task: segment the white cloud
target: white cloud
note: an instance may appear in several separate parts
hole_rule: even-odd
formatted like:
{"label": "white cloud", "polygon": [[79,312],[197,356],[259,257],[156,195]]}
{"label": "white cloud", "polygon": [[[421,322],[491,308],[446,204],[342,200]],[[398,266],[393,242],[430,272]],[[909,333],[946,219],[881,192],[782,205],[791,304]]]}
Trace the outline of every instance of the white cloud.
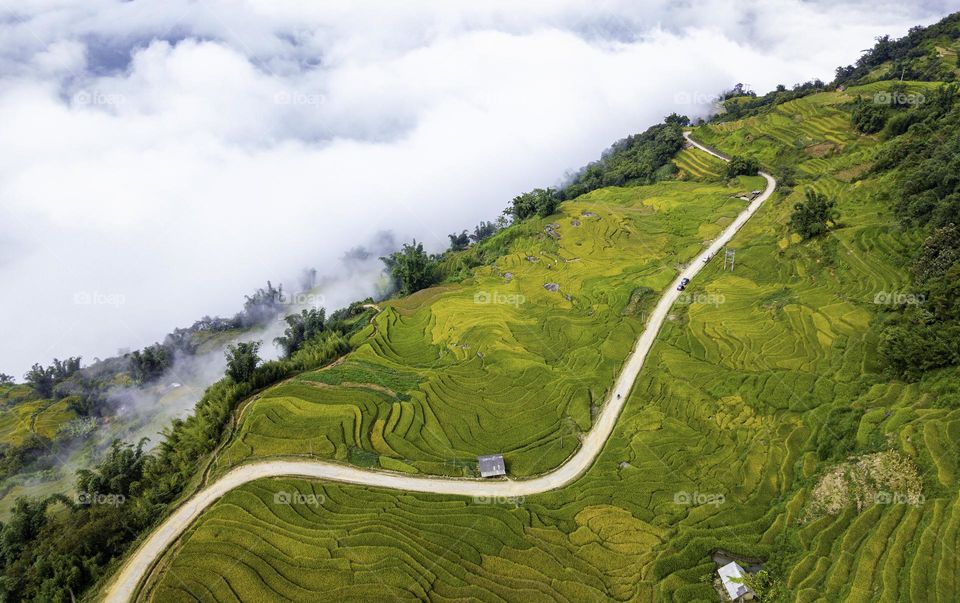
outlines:
{"label": "white cloud", "polygon": [[[740,80],[759,91],[816,77],[830,79],[835,66],[850,62],[881,33],[903,34],[910,25],[933,21],[946,11],[945,4],[711,1],[692,5],[663,1],[637,6],[626,3],[397,3],[203,2],[44,1],[21,3],[0,25],[0,124],[0,278],[4,284],[0,370],[20,375],[31,363],[69,355],[106,356],[120,347],[139,347],[204,314],[232,314],[244,294],[270,278],[288,281],[304,266],[332,269],[343,252],[388,228],[405,240],[415,236],[437,251],[446,245],[446,234],[495,217],[515,193],[557,182],[564,173],[593,159],[614,140],[646,128],[672,110],[697,111],[674,103],[677,93],[709,95]],[[121,296],[122,304],[75,304],[77,292]]]}

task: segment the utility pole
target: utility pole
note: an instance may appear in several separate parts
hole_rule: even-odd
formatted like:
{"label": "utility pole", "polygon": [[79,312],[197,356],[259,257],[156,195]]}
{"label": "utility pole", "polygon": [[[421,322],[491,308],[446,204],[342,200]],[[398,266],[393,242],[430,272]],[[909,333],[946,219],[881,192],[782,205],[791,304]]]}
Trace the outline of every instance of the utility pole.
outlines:
{"label": "utility pole", "polygon": [[728,264],[730,271],[734,271],[735,261],[735,257],[736,249],[726,249],[724,259],[724,270],[728,270],[727,269]]}

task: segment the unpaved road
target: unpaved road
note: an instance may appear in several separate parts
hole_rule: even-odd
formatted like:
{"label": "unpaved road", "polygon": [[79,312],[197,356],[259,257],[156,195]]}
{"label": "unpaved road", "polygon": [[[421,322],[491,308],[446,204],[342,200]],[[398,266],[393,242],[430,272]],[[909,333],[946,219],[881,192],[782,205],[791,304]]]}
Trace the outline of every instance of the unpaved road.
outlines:
{"label": "unpaved road", "polygon": [[[597,457],[612,431],[647,355],[671,307],[681,294],[676,288],[681,278],[693,279],[705,265],[704,258],[711,257],[721,250],[742,226],[772,194],[777,183],[771,175],[760,172],[767,182],[766,189],[742,211],[717,239],[682,271],[660,299],[650,316],[646,328],[638,339],[593,427],[584,437],[580,449],[565,463],[553,471],[531,479],[500,481],[486,481],[474,479],[418,476],[357,468],[321,461],[261,461],[238,467],[200,491],[181,505],[140,544],[113,578],[105,593],[105,602],[124,603],[131,599],[140,581],[154,562],[196,519],[204,510],[229,491],[257,479],[276,477],[302,477],[408,491],[480,497],[525,496],[544,492],[570,484],[586,471]],[[695,142],[685,132],[684,137],[696,147],[721,159],[727,158]]]}

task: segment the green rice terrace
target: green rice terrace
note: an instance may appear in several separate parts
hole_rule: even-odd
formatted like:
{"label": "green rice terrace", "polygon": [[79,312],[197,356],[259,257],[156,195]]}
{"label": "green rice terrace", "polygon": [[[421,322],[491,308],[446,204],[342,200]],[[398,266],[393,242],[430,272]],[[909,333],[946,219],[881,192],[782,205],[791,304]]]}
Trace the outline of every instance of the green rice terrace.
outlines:
{"label": "green rice terrace", "polygon": [[[52,439],[61,428],[77,416],[70,408],[67,400],[56,400],[32,399],[30,387],[22,385],[6,384],[0,386],[0,446],[17,446],[23,444],[27,439],[40,437]],[[0,517],[5,516],[18,496],[52,494],[69,485],[73,475],[47,471],[36,475],[11,477],[0,482]]]}
{"label": "green rice terrace", "polygon": [[[716,256],[696,279],[661,330],[612,436],[591,469],[571,486],[522,499],[469,499],[282,478],[261,480],[236,489],[214,504],[166,556],[139,594],[142,601],[339,600],[623,601],[716,601],[715,554],[765,564],[782,599],[793,601],[957,601],[960,596],[960,499],[958,495],[960,424],[956,369],[933,370],[914,384],[891,379],[878,366],[877,299],[909,288],[908,259],[923,235],[900,226],[882,197],[891,176],[869,172],[880,145],[878,136],[858,134],[851,125],[850,106],[856,95],[873,95],[880,84],[801,97],[744,120],[698,127],[692,135],[726,153],[752,157],[774,171],[792,169],[790,181],[744,226],[729,246],[737,250],[732,271]],[[265,391],[242,408],[238,425],[218,460],[216,473],[248,460],[301,454],[405,472],[472,475],[476,455],[503,451],[511,476],[531,475],[556,467],[571,455],[643,325],[644,314],[676,272],[744,206],[734,194],[763,186],[759,179],[725,182],[723,162],[687,148],[675,158],[679,178],[652,186],[602,189],[562,204],[557,214],[502,233],[505,254],[470,279],[388,302],[358,337],[359,347],[338,365],[303,374]],[[836,198],[842,222],[825,238],[803,243],[786,228],[791,210],[807,186]],[[932,85],[908,82],[910,89],[929,90]]]}
{"label": "green rice terrace", "polygon": [[764,186],[761,177],[743,177],[727,183],[673,182],[649,186],[598,190],[565,204],[550,218],[529,221],[498,235],[507,250],[493,265],[476,269],[473,277],[460,283],[434,287],[385,304],[369,326],[355,337],[356,350],[335,366],[302,374],[266,391],[242,409],[242,422],[217,462],[218,473],[247,460],[289,455],[303,455],[408,472],[473,476],[478,454],[503,453],[512,475],[532,475],[558,466],[576,450],[579,433],[591,429],[592,419],[643,326],[645,311],[676,275],[676,266],[689,260],[745,206],[735,195]]}

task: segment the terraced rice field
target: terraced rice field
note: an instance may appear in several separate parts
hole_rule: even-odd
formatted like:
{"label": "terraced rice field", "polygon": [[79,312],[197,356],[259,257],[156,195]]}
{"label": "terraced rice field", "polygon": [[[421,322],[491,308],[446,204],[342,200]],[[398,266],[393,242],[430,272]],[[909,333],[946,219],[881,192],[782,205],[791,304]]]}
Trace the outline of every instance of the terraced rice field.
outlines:
{"label": "terraced rice field", "polygon": [[726,170],[724,162],[717,158],[693,148],[685,148],[672,160],[679,172],[679,179],[690,179],[710,181],[715,181],[721,179]]}
{"label": "terraced rice field", "polygon": [[733,194],[761,186],[758,178],[743,178],[729,183],[671,183],[645,187],[600,190],[563,205],[557,215],[520,225],[508,253],[464,282],[430,288],[409,297],[387,302],[369,327],[357,336],[358,349],[335,367],[304,374],[266,391],[243,410],[243,421],[218,461],[217,472],[253,458],[306,455],[404,471],[454,475],[474,474],[477,455],[503,452],[512,475],[530,475],[555,467],[574,452],[579,442],[577,435],[589,429],[597,409],[644,323],[644,311],[676,274],[677,267],[703,248],[744,206]]}
{"label": "terraced rice field", "polygon": [[20,444],[31,432],[52,439],[60,425],[75,417],[75,413],[69,410],[65,401],[53,402],[49,400],[40,400],[24,401],[25,386],[0,386],[0,404],[7,406],[0,409],[0,443],[9,444]]}
{"label": "terraced rice field", "polygon": [[[870,161],[877,141],[853,133],[835,92],[784,104],[769,117],[697,131],[694,135],[728,153],[752,154],[764,161],[795,157],[798,185],[790,198],[769,201],[735,238],[736,269],[724,271],[717,257],[693,284],[687,303],[678,304],[652,351],[610,441],[590,471],[572,486],[521,500],[474,500],[341,486],[291,479],[265,480],[239,488],[214,505],[186,535],[142,597],[158,601],[348,600],[615,601],[716,601],[711,554],[719,549],[765,561],[782,576],[788,601],[958,601],[960,414],[957,370],[943,371],[912,385],[889,380],[876,364],[875,295],[906,288],[905,255],[915,234],[901,231],[881,200],[884,179],[857,180],[848,170]],[[834,463],[816,456],[817,437],[834,429],[826,417],[840,407],[863,412],[854,432],[856,453],[896,448],[919,469],[924,493],[921,501],[884,500],[818,517],[809,515],[813,488]],[[823,241],[801,244],[789,236],[784,223],[804,184],[836,195],[844,225]],[[361,358],[394,368],[379,384],[398,395],[391,408],[434,379],[421,345],[371,345]],[[397,305],[379,317],[380,334],[410,324],[477,345],[469,327],[419,315],[425,301],[453,303],[456,293],[435,291]],[[590,291],[586,272],[569,311],[573,312]],[[807,153],[803,149],[828,142],[837,146],[831,153]],[[514,422],[541,420],[512,415],[499,428],[509,432]],[[510,346],[518,338],[489,316]],[[650,287],[664,268],[649,260]],[[573,362],[568,355],[558,355],[544,365]],[[364,398],[370,406],[384,390],[371,390]],[[467,351],[444,354],[469,363]],[[398,362],[408,352],[422,364]],[[628,296],[622,294],[612,313],[620,312]],[[426,379],[415,388],[412,372]],[[662,184],[684,190],[690,183]]]}

